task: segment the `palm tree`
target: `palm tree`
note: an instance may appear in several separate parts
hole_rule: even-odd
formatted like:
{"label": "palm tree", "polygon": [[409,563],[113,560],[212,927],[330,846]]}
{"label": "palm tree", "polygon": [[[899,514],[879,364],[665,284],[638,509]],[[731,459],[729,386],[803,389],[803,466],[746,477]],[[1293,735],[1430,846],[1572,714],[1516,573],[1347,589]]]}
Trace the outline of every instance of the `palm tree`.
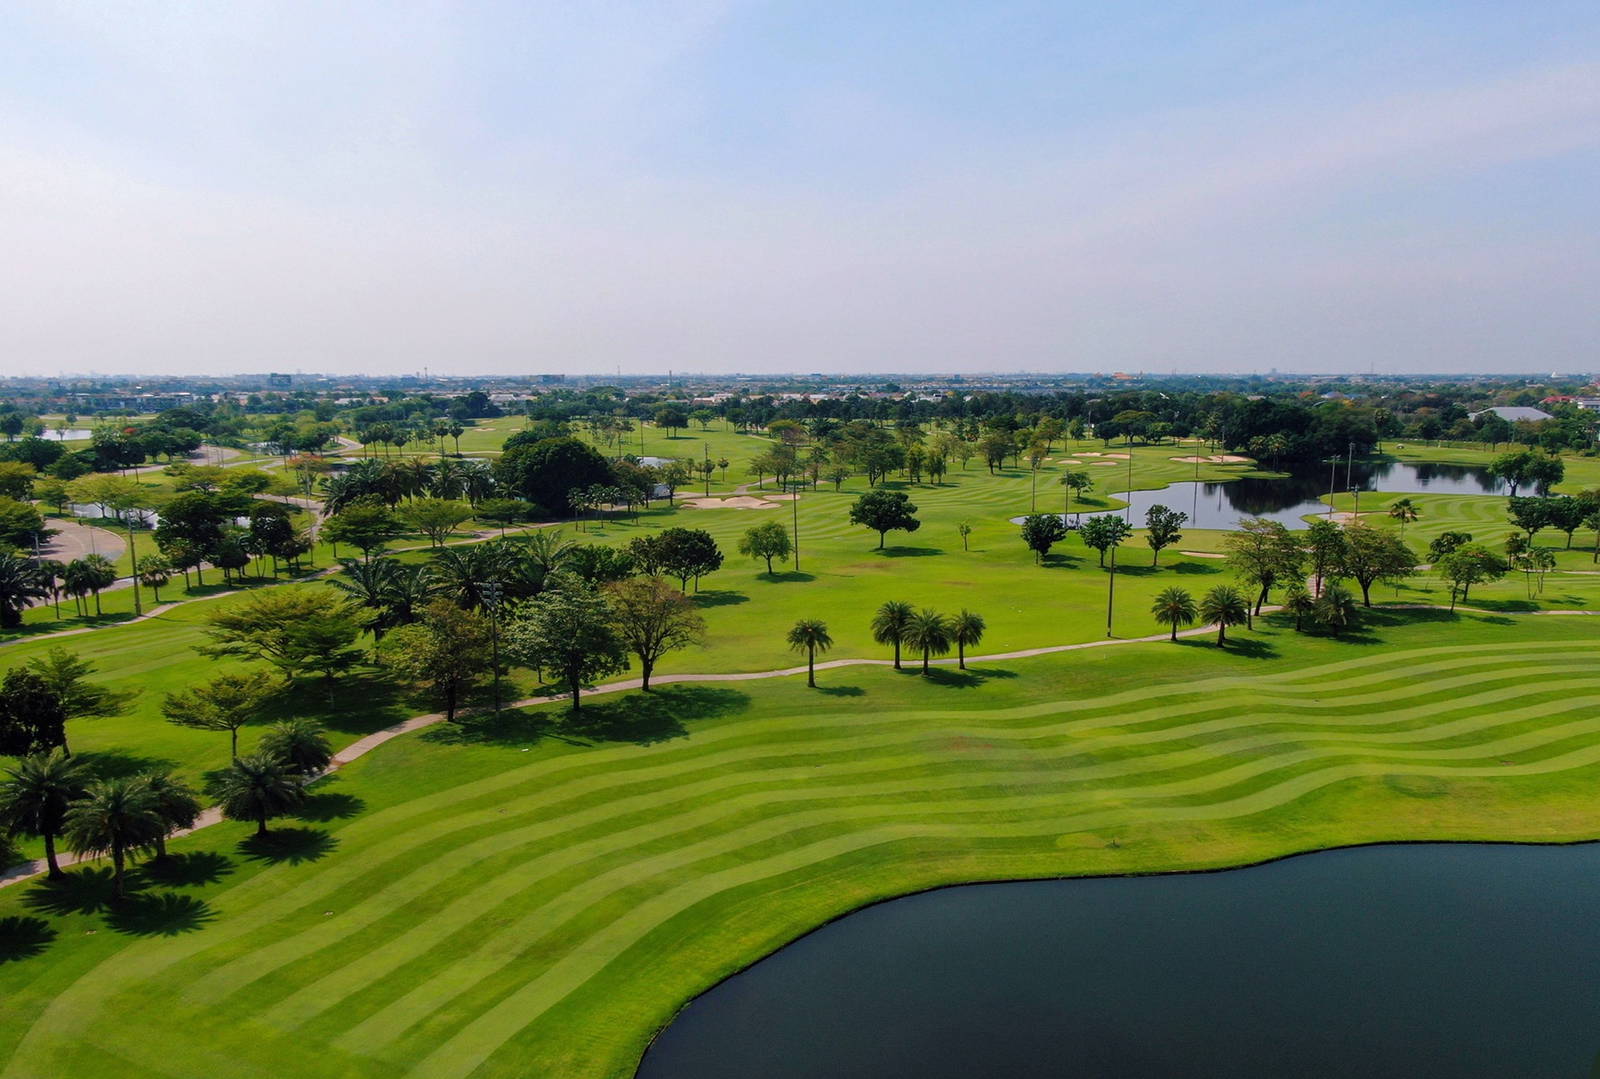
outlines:
{"label": "palm tree", "polygon": [[82,798],[72,803],[65,817],[65,836],[70,847],[81,856],[111,855],[113,862],[113,897],[120,900],[125,896],[124,879],[126,858],[132,852],[151,847],[166,833],[166,825],[148,777],[136,776],[97,781],[89,786]]}
{"label": "palm tree", "polygon": [[950,633],[958,651],[958,668],[965,671],[965,647],[974,646],[980,643],[986,628],[985,620],[979,615],[964,608],[950,620]]}
{"label": "palm tree", "polygon": [[258,746],[258,751],[274,758],[298,774],[309,777],[322,772],[331,762],[333,754],[322,727],[311,720],[296,718],[274,723],[263,736]]}
{"label": "palm tree", "polygon": [[257,836],[266,836],[268,819],[290,812],[303,804],[305,796],[302,778],[294,773],[287,764],[265,753],[258,753],[234,760],[231,766],[216,778],[211,793],[216,797],[225,817],[232,820],[254,820],[258,823]]}
{"label": "palm tree", "polygon": [[894,649],[894,666],[897,671],[901,669],[901,647],[905,630],[914,612],[910,604],[899,601],[888,601],[883,604],[874,615],[871,625],[871,630],[875,643],[892,645]]}
{"label": "palm tree", "polygon": [[1152,606],[1152,613],[1158,624],[1170,626],[1171,632],[1170,640],[1176,642],[1179,627],[1193,624],[1198,615],[1197,607],[1193,597],[1187,590],[1175,586],[1164,589],[1155,599]]}
{"label": "palm tree", "polygon": [[166,838],[175,832],[193,827],[202,812],[202,803],[197,792],[168,771],[160,770],[146,775],[159,814],[164,825],[164,830],[155,840],[156,858],[166,858]]}
{"label": "palm tree", "polygon": [[16,554],[0,551],[0,627],[11,628],[21,625],[22,613],[36,601],[49,598],[54,590],[44,568],[34,561]]}
{"label": "palm tree", "polygon": [[1314,612],[1316,602],[1302,582],[1295,580],[1290,583],[1284,595],[1283,608],[1295,616],[1294,628],[1297,633],[1302,630],[1305,618]]}
{"label": "palm tree", "polygon": [[1388,515],[1399,522],[1402,541],[1406,524],[1414,522],[1419,518],[1420,514],[1413,500],[1409,498],[1402,498],[1395,501],[1388,510]]}
{"label": "palm tree", "polygon": [[793,651],[805,651],[808,657],[808,686],[815,688],[814,670],[817,651],[825,652],[832,646],[833,642],[823,621],[814,619],[801,619],[791,628],[786,637],[787,642]]}
{"label": "palm tree", "polygon": [[1242,594],[1230,586],[1218,586],[1207,592],[1200,602],[1198,609],[1199,620],[1205,623],[1218,625],[1218,647],[1225,646],[1227,626],[1243,624],[1249,619],[1249,608]]}
{"label": "palm tree", "polygon": [[1318,624],[1326,627],[1336,636],[1345,628],[1353,624],[1358,618],[1357,604],[1352,593],[1340,585],[1331,582],[1314,604],[1313,617]]}
{"label": "palm tree", "polygon": [[400,563],[388,558],[380,558],[367,562],[351,559],[339,559],[343,574],[329,580],[329,584],[353,598],[364,608],[372,612],[365,621],[366,628],[373,634],[373,649],[375,658],[383,634],[391,625],[387,612],[388,601],[396,578],[400,573]]}
{"label": "palm tree", "polygon": [[143,556],[137,560],[135,569],[141,583],[154,591],[156,604],[160,603],[159,589],[170,582],[174,566],[164,555],[158,553]]}
{"label": "palm tree", "polygon": [[21,758],[15,767],[5,771],[0,782],[0,822],[5,828],[42,837],[49,876],[57,880],[63,876],[57,860],[55,838],[63,832],[66,813],[72,800],[80,795],[88,779],[88,773],[83,761],[68,758],[61,750]]}
{"label": "palm tree", "polygon": [[905,629],[903,638],[906,645],[922,651],[922,673],[929,674],[930,656],[947,654],[952,645],[952,635],[948,620],[936,611],[926,608],[910,617]]}

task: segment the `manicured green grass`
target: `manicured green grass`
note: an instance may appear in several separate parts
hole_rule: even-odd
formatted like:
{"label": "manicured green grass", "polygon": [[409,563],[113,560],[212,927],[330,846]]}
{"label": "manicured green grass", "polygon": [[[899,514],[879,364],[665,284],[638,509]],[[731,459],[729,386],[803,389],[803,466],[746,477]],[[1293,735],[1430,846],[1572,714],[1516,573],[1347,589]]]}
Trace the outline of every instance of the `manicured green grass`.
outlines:
{"label": "manicured green grass", "polygon": [[10,949],[0,967],[0,1052],[5,1076],[628,1076],[648,1038],[689,996],[809,928],[868,901],[940,884],[981,879],[1215,867],[1331,845],[1390,839],[1569,840],[1596,836],[1591,797],[1600,767],[1600,652],[1587,619],[1450,616],[1380,614],[1349,641],[1304,637],[1270,623],[1225,652],[1200,642],[1124,645],[919,676],[878,667],[821,671],[816,692],[799,679],[670,687],[595,701],[577,726],[553,708],[402,738],[356,763],[323,789],[307,818],[259,846],[242,826],[223,825],[181,842],[173,867],[142,870],[141,897],[118,911],[104,907],[104,874],[83,869],[66,888],[32,885],[0,892]]}

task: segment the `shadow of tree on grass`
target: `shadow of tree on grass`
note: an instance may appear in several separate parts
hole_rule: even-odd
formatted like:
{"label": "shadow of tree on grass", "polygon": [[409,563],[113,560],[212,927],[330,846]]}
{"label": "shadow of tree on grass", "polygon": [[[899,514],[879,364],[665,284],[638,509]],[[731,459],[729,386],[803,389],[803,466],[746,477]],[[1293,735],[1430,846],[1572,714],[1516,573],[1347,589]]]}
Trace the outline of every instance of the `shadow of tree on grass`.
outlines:
{"label": "shadow of tree on grass", "polygon": [[726,688],[702,685],[666,684],[650,692],[608,698],[586,705],[578,713],[569,713],[561,726],[566,732],[593,741],[623,741],[646,745],[687,736],[685,723],[727,714],[745,706],[749,699],[746,693]]}
{"label": "shadow of tree on grass", "polygon": [[20,916],[0,917],[0,964],[25,960],[43,954],[59,934],[44,919]]}
{"label": "shadow of tree on grass", "polygon": [[195,897],[175,892],[135,893],[109,907],[106,924],[115,931],[134,936],[174,936],[197,930],[216,919],[216,915],[205,902]]}
{"label": "shadow of tree on grass", "polygon": [[156,858],[139,867],[139,877],[154,884],[170,886],[193,886],[216,883],[234,870],[235,863],[225,855],[212,851],[196,851],[168,855],[164,858]]}
{"label": "shadow of tree on grass", "polygon": [[320,823],[352,817],[362,811],[366,805],[364,800],[348,793],[335,791],[320,791],[307,797],[304,803],[293,815],[296,819]]}
{"label": "shadow of tree on grass", "polygon": [[284,863],[294,865],[321,860],[336,848],[337,840],[326,832],[319,829],[292,827],[275,827],[263,835],[252,835],[240,842],[238,850],[249,860],[275,864]]}

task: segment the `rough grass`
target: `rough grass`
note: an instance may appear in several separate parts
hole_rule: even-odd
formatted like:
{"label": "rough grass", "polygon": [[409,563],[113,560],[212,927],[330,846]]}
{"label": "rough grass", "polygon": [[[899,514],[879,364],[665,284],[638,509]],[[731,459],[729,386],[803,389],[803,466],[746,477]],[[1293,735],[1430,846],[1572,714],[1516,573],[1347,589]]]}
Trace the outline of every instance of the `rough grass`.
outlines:
{"label": "rough grass", "polygon": [[341,773],[306,816],[261,846],[230,824],[179,843],[174,865],[142,868],[138,900],[116,910],[104,903],[104,875],[91,867],[60,889],[38,884],[0,892],[0,922],[17,945],[0,957],[0,1053],[7,1076],[628,1076],[648,1037],[691,995],[809,928],[871,900],[943,883],[991,878],[1188,869],[1246,862],[1316,847],[1384,839],[1562,840],[1593,837],[1592,792],[1600,765],[1600,652],[1586,619],[1439,616],[1381,614],[1351,640],[1308,638],[1271,624],[1227,652],[1200,643],[1128,645],[920,676],[871,667],[826,671],[813,692],[801,680],[679,687],[594,701],[576,726],[553,708],[400,739]]}

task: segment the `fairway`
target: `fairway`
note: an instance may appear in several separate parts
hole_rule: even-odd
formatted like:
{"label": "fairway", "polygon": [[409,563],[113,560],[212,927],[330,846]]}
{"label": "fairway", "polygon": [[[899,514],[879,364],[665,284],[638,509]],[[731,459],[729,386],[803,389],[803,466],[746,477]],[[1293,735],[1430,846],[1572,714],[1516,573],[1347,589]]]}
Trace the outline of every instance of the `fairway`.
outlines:
{"label": "fairway", "polygon": [[343,771],[269,844],[248,840],[248,825],[218,825],[176,845],[185,857],[144,880],[140,898],[108,913],[103,872],[86,869],[59,890],[39,883],[0,892],[0,916],[36,933],[37,955],[13,947],[0,967],[2,1076],[628,1076],[649,1037],[693,994],[815,925],[872,900],[946,883],[983,879],[1209,868],[1346,843],[1399,839],[1570,840],[1595,837],[1591,792],[1600,769],[1600,655],[1589,619],[1378,612],[1347,640],[1299,636],[1274,620],[1224,652],[1202,642],[1122,645],[919,676],[876,667],[821,671],[816,692],[802,678],[674,686],[595,699],[575,727],[553,708],[400,738]]}

